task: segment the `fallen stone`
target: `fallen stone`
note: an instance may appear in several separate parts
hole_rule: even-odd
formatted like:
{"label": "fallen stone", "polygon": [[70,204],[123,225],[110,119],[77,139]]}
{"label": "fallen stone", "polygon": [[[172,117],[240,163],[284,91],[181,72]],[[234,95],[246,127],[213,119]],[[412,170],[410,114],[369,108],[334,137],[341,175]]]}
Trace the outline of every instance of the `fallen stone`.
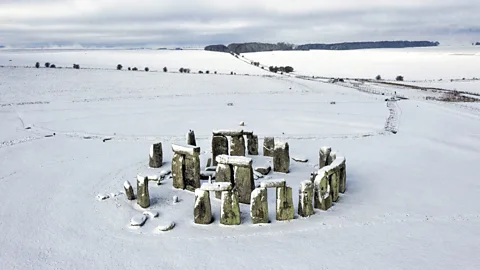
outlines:
{"label": "fallen stone", "polygon": [[289,172],[290,164],[289,147],[288,143],[284,143],[278,142],[276,143],[275,144],[273,162],[273,167],[275,172],[287,173]]}
{"label": "fallen stone", "polygon": [[160,168],[163,164],[163,156],[162,143],[158,143],[151,145],[150,149],[149,160],[149,166],[152,168]]}
{"label": "fallen stone", "polygon": [[297,162],[305,163],[308,162],[308,158],[303,156],[293,156],[292,159]]}
{"label": "fallen stone", "polygon": [[269,223],[268,210],[267,189],[265,188],[256,188],[256,189],[252,191],[251,198],[250,210],[250,214],[253,224],[265,223]]}
{"label": "fallen stone", "polygon": [[159,232],[164,232],[172,230],[175,226],[176,224],[173,222],[167,222],[167,223],[160,225],[155,229]]}
{"label": "fallen stone", "polygon": [[302,217],[308,217],[314,214],[313,203],[313,193],[314,187],[313,183],[309,180],[308,180],[301,182],[299,193],[298,214]]}
{"label": "fallen stone", "polygon": [[257,167],[256,166],[255,171],[263,175],[268,175],[271,170],[271,166],[268,166],[264,167]]}
{"label": "fallen stone", "polygon": [[216,175],[216,173],[211,171],[201,171],[200,174],[200,179],[202,180],[215,179]]}
{"label": "fallen stone", "polygon": [[148,208],[150,205],[150,200],[148,184],[149,182],[148,178],[143,176],[138,175],[137,178],[137,203],[140,207],[144,208]]}
{"label": "fallen stone", "polygon": [[203,225],[210,224],[212,221],[212,213],[211,208],[209,191],[205,191],[200,189],[196,189],[195,192],[195,196],[194,217],[194,222],[197,224],[205,224]]}
{"label": "fallen stone", "polygon": [[275,146],[275,141],[273,137],[265,137],[264,139],[263,150],[263,154],[264,156],[273,157],[274,150]]}
{"label": "fallen stone", "polygon": [[159,212],[150,210],[148,211],[144,211],[142,214],[151,218],[155,218],[159,216]]}
{"label": "fallen stone", "polygon": [[231,190],[223,191],[221,197],[222,202],[221,207],[221,214],[220,223],[224,225],[240,225],[241,221],[240,210],[237,193]]}
{"label": "fallen stone", "polygon": [[136,227],[140,227],[144,225],[147,219],[147,216],[143,215],[137,215],[133,217],[132,217],[130,221],[130,225]]}
{"label": "fallen stone", "polygon": [[202,184],[201,189],[207,191],[221,191],[219,192],[227,191],[231,190],[233,187],[232,183],[226,182],[216,182],[216,183],[209,184],[211,183],[206,183]]}
{"label": "fallen stone", "polygon": [[231,137],[230,152],[230,156],[245,156],[245,141],[243,135],[243,134],[240,136],[233,136]]}
{"label": "fallen stone", "polygon": [[134,200],[135,198],[134,191],[132,186],[129,181],[125,181],[124,184],[125,193],[128,200]]}
{"label": "fallen stone", "polygon": [[277,188],[276,193],[277,198],[276,199],[276,219],[279,221],[283,221],[290,220],[294,219],[294,214],[295,216],[294,209],[292,193],[292,188],[288,187],[280,187],[282,188]]}
{"label": "fallen stone", "polygon": [[97,200],[101,201],[103,200],[105,200],[111,197],[107,194],[98,194],[97,196]]}
{"label": "fallen stone", "polygon": [[271,179],[269,180],[265,180],[260,183],[260,186],[263,188],[273,188],[286,187],[286,180],[284,179]]}

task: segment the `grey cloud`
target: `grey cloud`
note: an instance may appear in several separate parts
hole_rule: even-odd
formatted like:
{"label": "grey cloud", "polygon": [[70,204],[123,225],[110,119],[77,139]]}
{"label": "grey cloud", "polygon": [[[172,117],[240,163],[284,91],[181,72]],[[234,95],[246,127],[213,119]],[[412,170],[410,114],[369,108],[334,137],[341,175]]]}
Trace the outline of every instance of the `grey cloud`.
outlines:
{"label": "grey cloud", "polygon": [[[186,1],[181,1],[184,5],[163,6],[150,1],[150,8],[142,8],[141,1],[133,7],[111,9],[111,2],[93,9],[89,12],[73,13],[66,17],[56,13],[49,16],[9,16],[8,20],[0,21],[0,43],[15,45],[44,44],[68,44],[136,46],[134,45],[204,45],[214,43],[225,43],[247,41],[277,42],[282,41],[297,43],[328,42],[405,39],[453,40],[470,42],[478,38],[480,24],[476,18],[480,5],[474,1],[460,0],[456,1],[427,1],[423,4],[389,5],[375,6],[375,1],[329,10],[317,5],[311,9],[307,4],[304,9],[298,9],[294,12],[283,10],[272,11],[272,7],[247,5],[231,9],[209,5],[203,5],[198,1],[191,5],[185,5]],[[52,3],[52,1],[22,1],[20,12],[29,8],[29,3]],[[288,1],[277,1],[279,6]],[[1,1],[0,9],[7,2]],[[11,4],[19,1],[7,1]]]}

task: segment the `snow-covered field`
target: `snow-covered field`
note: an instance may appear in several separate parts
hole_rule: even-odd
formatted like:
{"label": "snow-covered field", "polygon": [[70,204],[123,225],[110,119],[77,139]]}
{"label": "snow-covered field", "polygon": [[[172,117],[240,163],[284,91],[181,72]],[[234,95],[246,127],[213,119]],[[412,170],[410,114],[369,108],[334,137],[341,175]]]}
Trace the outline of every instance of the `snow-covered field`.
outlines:
{"label": "snow-covered field", "polygon": [[[0,263],[2,269],[351,269],[480,269],[480,188],[476,168],[480,160],[480,108],[477,103],[466,104],[431,102],[418,98],[393,102],[384,102],[395,89],[386,89],[387,96],[375,95],[338,85],[287,77],[244,76],[115,71],[116,64],[160,69],[166,66],[175,71],[180,67],[250,75],[270,75],[264,71],[242,62],[227,54],[196,51],[139,52],[133,51],[77,51],[35,52],[2,50],[0,57],[0,81]],[[134,185],[137,173],[153,175],[171,168],[171,143],[184,144],[186,131],[194,129],[201,152],[202,170],[211,154],[211,136],[214,129],[238,129],[241,120],[259,136],[261,146],[266,135],[289,143],[291,156],[307,156],[308,163],[291,162],[291,174],[270,173],[269,178],[285,178],[294,191],[294,204],[297,211],[299,185],[317,168],[319,147],[329,145],[347,158],[347,191],[329,211],[319,211],[308,219],[297,218],[289,222],[275,222],[275,191],[269,191],[269,214],[271,223],[263,226],[252,225],[248,205],[242,205],[242,226],[227,227],[219,224],[220,201],[211,198],[215,221],[212,225],[200,226],[193,223],[194,194],[174,189],[170,178],[158,186],[151,181],[151,210],[159,212],[158,218],[149,217],[143,228],[131,229],[130,219],[143,211],[119,193],[127,179]],[[329,52],[332,60],[318,66],[309,62],[294,62],[309,54],[313,58],[326,52],[277,53],[289,60],[299,73],[330,76],[374,77],[378,72],[374,60],[362,69],[358,62],[350,71],[346,61],[353,52]],[[471,68],[478,56],[451,58],[465,65],[449,67],[450,55],[435,63],[435,52],[412,49],[412,53],[425,60],[411,69],[417,79],[475,76]],[[369,58],[390,65],[392,75],[409,70],[400,57],[385,58],[383,50],[370,50]],[[149,146],[158,140],[163,143],[165,165],[160,169],[148,169]],[[92,69],[39,69],[9,66],[31,66],[38,61],[70,67],[73,62]],[[270,53],[245,55],[273,64],[282,62]],[[255,155],[254,166],[271,164],[271,159]],[[176,228],[167,232],[158,232],[159,227],[168,227],[173,221]],[[427,70],[418,68],[431,60],[435,69]],[[103,201],[97,200],[97,194],[107,194],[111,197]],[[173,196],[179,196],[179,203],[173,204]],[[404,93],[415,96],[411,89]]]}

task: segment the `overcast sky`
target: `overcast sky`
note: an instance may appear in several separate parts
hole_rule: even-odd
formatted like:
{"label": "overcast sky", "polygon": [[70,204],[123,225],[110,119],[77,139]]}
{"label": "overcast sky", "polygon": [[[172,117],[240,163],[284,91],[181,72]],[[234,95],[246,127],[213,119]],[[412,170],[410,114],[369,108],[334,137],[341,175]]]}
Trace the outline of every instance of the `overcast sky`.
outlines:
{"label": "overcast sky", "polygon": [[136,46],[155,45],[155,46],[224,44],[249,41],[270,42],[286,41],[297,44],[312,43],[324,43],[352,41],[399,40],[428,40],[448,43],[480,41],[480,0],[222,0],[32,0],[0,0],[0,44],[15,46],[48,45],[61,45]]}

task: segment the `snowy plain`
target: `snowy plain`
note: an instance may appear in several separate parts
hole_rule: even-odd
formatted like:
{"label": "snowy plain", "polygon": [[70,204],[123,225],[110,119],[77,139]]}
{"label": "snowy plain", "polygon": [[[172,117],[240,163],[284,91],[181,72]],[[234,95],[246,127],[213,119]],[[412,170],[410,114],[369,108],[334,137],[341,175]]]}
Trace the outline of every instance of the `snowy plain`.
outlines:
{"label": "snowy plain", "polygon": [[[228,54],[197,51],[17,51],[1,50],[0,55],[0,133],[0,252],[0,263],[4,269],[340,269],[480,269],[480,186],[475,165],[480,161],[480,111],[468,109],[479,105],[435,102],[417,98],[387,103],[384,96],[371,94],[338,85],[281,76],[266,77],[269,73],[240,61]],[[297,217],[289,222],[275,222],[275,196],[273,190],[268,192],[270,224],[261,226],[251,224],[248,205],[241,205],[242,226],[227,227],[219,224],[220,202],[212,197],[214,224],[202,226],[193,224],[194,193],[172,189],[172,179],[165,179],[160,186],[150,182],[151,210],[160,213],[157,218],[148,217],[143,228],[130,228],[131,219],[145,211],[119,193],[125,181],[130,181],[134,187],[137,174],[157,175],[171,167],[171,143],[185,144],[185,133],[194,129],[201,152],[202,170],[211,154],[211,134],[216,129],[239,129],[241,120],[259,136],[261,146],[266,135],[289,143],[291,156],[308,157],[308,163],[298,163],[292,160],[290,174],[269,173],[269,179],[284,178],[294,190],[294,204],[297,211],[299,184],[318,168],[318,152],[321,146],[329,145],[347,160],[347,191],[332,208],[305,219]],[[384,50],[345,52],[284,52],[249,54],[244,56],[272,65],[292,63],[299,74],[335,76],[370,77],[377,75],[377,62],[390,63],[391,76],[411,70],[413,78],[420,80],[447,76],[479,76],[470,68],[479,64],[478,52],[471,57],[454,58],[438,52],[439,48],[402,50],[416,55],[403,63],[399,57],[384,58]],[[166,66],[173,71],[181,67],[250,75],[245,76],[116,71],[116,64],[146,66],[158,70]],[[149,146],[156,141],[163,142],[164,166],[159,169],[148,169]],[[26,68],[38,61],[55,63],[68,68],[74,63],[93,69],[42,69]],[[335,59],[319,69],[312,64],[319,54]],[[261,156],[253,156],[254,166],[271,165],[272,160]],[[448,65],[449,61],[460,61],[463,65],[453,68]],[[97,194],[109,194],[110,199],[97,200]],[[163,232],[158,231],[173,223],[174,230]],[[435,70],[421,69],[420,65],[435,66]],[[173,203],[173,196],[178,196],[179,202]],[[414,59],[425,59],[416,65]]]}

